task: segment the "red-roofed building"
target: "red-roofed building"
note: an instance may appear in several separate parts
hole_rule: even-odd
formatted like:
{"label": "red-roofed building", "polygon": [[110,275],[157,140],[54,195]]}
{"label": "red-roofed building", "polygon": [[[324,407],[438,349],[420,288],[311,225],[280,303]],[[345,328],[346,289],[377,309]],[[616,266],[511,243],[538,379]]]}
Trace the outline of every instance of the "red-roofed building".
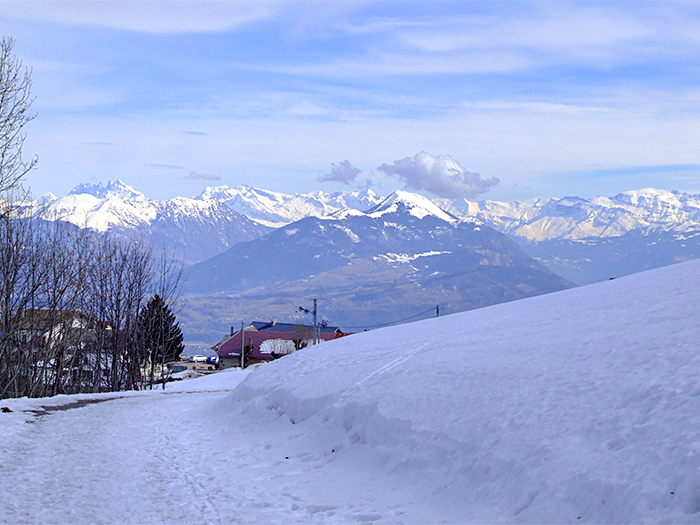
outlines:
{"label": "red-roofed building", "polygon": [[[242,331],[236,332],[227,340],[219,344],[218,351],[220,370],[234,366],[240,366],[241,360],[241,347],[245,347],[245,365],[273,360],[310,345],[313,341],[313,327],[299,325],[295,331],[276,331],[270,330],[258,331],[252,325],[243,332],[245,338],[242,342]],[[347,335],[338,330],[333,332],[325,332],[321,331],[318,335],[320,342],[331,340]]]}

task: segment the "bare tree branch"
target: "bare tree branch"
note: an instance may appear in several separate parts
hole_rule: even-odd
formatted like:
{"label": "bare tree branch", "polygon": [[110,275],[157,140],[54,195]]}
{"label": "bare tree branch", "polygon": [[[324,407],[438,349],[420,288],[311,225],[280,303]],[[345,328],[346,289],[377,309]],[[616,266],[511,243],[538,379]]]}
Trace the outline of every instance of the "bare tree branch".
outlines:
{"label": "bare tree branch", "polygon": [[14,40],[9,37],[1,37],[0,42],[0,194],[18,185],[26,174],[35,167],[38,160],[36,156],[28,161],[22,159],[22,150],[26,136],[22,129],[37,116],[29,111],[34,99],[31,90],[32,86],[31,71],[23,66],[22,61],[12,54]]}

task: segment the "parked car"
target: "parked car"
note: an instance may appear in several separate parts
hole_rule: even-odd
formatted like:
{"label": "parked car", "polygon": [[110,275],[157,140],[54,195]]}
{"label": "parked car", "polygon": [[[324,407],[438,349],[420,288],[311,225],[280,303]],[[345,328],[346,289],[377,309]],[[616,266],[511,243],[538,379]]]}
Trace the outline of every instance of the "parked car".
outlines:
{"label": "parked car", "polygon": [[207,361],[207,357],[202,355],[196,355],[192,357],[192,362],[197,363],[206,363]]}
{"label": "parked car", "polygon": [[206,362],[209,364],[214,364],[214,365],[218,364],[219,360],[219,357],[217,356],[212,356],[208,357]]}

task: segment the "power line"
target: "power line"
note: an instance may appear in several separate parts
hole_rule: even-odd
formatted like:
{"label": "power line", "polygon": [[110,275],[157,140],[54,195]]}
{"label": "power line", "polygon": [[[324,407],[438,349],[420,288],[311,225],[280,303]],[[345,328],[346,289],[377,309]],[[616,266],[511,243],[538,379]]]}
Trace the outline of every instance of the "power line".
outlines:
{"label": "power line", "polygon": [[352,329],[358,329],[365,328],[365,329],[382,327],[400,323],[409,320],[419,317],[428,313],[436,311],[436,307],[432,307],[432,308],[420,313],[401,319],[387,323],[384,323],[372,325],[350,326],[343,325],[343,328]]}
{"label": "power line", "polygon": [[[523,249],[523,252],[529,257],[537,261],[541,264],[546,267],[541,259],[567,253],[586,251],[605,246],[607,238],[602,238],[600,244],[595,245],[587,244],[582,244],[578,246],[572,246],[542,254],[530,255]],[[489,265],[462,272],[440,275],[421,281],[421,284],[429,283],[441,279],[447,279],[481,272],[501,268],[506,269],[515,267],[511,266]],[[372,325],[350,326],[343,325],[344,328],[351,329],[366,329],[383,327],[401,323],[422,316],[437,309],[434,307],[423,312],[405,318],[390,322]],[[408,286],[415,284],[413,282],[399,284],[396,288]],[[622,240],[625,244],[634,241],[634,239],[627,238]],[[610,247],[615,247],[615,243],[610,243]],[[480,298],[486,297],[482,295]]]}

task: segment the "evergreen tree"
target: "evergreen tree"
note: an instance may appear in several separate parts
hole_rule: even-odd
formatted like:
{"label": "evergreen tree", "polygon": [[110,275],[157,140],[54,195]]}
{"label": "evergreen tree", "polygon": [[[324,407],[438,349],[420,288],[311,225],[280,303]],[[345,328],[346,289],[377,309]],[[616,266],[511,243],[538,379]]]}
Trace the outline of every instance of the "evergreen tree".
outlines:
{"label": "evergreen tree", "polygon": [[140,319],[143,340],[144,356],[151,365],[151,384],[153,381],[156,362],[162,364],[178,360],[184,348],[183,342],[183,336],[175,316],[159,295],[155,295],[142,309]]}

